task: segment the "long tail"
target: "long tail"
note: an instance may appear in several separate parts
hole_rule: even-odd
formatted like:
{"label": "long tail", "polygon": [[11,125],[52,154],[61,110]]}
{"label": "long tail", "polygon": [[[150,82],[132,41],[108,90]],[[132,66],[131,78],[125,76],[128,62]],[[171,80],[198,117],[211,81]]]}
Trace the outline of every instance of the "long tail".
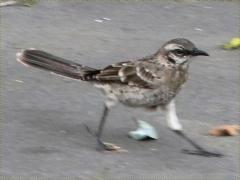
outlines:
{"label": "long tail", "polygon": [[17,53],[17,60],[21,63],[27,66],[30,66],[49,71],[53,72],[57,74],[61,75],[75,79],[86,80],[90,80],[94,79],[92,77],[100,71],[86,66],[81,66],[83,65],[61,58],[53,55],[43,51],[32,49],[26,49],[19,53]]}

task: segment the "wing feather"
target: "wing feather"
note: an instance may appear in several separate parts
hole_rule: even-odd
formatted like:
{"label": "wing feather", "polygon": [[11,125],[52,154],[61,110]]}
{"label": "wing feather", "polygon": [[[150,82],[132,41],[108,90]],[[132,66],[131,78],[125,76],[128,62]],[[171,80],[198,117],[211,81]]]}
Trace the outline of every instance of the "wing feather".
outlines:
{"label": "wing feather", "polygon": [[159,68],[156,68],[156,65],[150,61],[146,61],[139,60],[141,61],[130,61],[122,62],[108,66],[100,71],[96,76],[96,80],[108,83],[106,82],[112,82],[122,84],[126,84],[130,86],[136,86],[146,88],[153,88],[156,84],[160,78],[158,77],[159,73],[157,72]]}

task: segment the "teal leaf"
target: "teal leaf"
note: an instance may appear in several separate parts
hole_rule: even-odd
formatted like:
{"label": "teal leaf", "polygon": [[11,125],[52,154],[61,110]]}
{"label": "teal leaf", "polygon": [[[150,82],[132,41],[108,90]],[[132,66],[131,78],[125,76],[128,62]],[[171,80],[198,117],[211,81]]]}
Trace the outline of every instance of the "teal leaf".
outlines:
{"label": "teal leaf", "polygon": [[128,134],[130,137],[136,140],[144,140],[149,139],[147,140],[154,139],[158,139],[158,135],[154,127],[148,123],[144,121],[140,120],[137,120],[138,127],[137,130],[133,131],[130,131]]}

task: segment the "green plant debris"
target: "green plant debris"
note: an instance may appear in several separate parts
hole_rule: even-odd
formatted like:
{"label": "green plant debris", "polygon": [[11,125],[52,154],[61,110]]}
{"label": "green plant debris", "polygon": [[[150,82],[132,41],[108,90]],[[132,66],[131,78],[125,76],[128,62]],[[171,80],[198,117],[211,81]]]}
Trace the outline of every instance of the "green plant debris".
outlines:
{"label": "green plant debris", "polygon": [[236,37],[234,38],[232,38],[231,41],[224,45],[223,44],[223,48],[227,50],[240,48],[240,38]]}

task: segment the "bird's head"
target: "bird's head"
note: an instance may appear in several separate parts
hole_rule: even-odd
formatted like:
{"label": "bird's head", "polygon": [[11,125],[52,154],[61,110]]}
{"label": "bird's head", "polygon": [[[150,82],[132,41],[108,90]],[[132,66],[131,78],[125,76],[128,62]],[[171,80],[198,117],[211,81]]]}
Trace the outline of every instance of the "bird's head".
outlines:
{"label": "bird's head", "polygon": [[160,54],[166,57],[166,58],[170,63],[177,64],[182,64],[189,61],[190,58],[191,60],[191,57],[198,56],[209,56],[209,54],[204,51],[200,50],[197,48],[195,46],[192,42],[186,39],[180,38],[176,38],[178,39],[173,39],[167,42],[162,46],[160,50]]}

